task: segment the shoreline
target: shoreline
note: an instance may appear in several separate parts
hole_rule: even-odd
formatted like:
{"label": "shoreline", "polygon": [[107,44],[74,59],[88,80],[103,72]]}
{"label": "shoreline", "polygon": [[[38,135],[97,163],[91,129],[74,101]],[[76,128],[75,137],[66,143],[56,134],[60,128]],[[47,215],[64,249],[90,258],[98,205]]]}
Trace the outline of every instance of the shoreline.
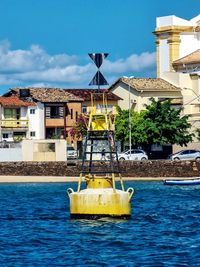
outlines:
{"label": "shoreline", "polygon": [[[59,176],[0,176],[0,184],[3,183],[55,183],[60,182],[58,183],[64,182],[62,183],[74,182],[78,182],[79,177]],[[124,182],[131,181],[163,181],[168,179],[173,180],[185,180],[198,178],[200,177],[126,177],[122,179]],[[119,181],[119,178],[116,178],[116,181]]]}

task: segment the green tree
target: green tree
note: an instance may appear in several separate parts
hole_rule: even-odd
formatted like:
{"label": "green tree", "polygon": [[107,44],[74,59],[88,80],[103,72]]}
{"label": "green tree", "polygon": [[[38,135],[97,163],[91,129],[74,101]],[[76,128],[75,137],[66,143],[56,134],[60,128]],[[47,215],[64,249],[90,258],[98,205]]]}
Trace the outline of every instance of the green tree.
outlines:
{"label": "green tree", "polygon": [[177,144],[182,146],[187,144],[187,143],[192,141],[193,134],[190,133],[191,124],[188,121],[189,115],[181,116],[182,109],[176,109],[171,106],[170,100],[162,102],[151,99],[151,104],[146,107],[146,112],[144,118],[148,124],[146,128],[148,135],[148,142],[151,144],[155,143],[164,144]]}
{"label": "green tree", "polygon": [[[132,144],[138,145],[153,144],[157,143],[162,145],[165,144],[174,144],[185,145],[192,140],[193,135],[189,131],[191,127],[190,123],[188,121],[189,116],[181,116],[181,109],[175,109],[171,107],[170,101],[161,102],[151,99],[151,104],[146,106],[146,110],[142,111],[139,113],[131,111],[131,132]],[[116,139],[120,141],[128,141],[129,137],[129,111],[118,109],[118,115],[116,119]]]}
{"label": "green tree", "polygon": [[[132,128],[131,134],[132,140],[132,144],[137,145],[146,143],[148,137],[145,131],[146,123],[145,125],[144,118],[143,119],[144,115],[145,112],[143,111],[139,113],[132,110],[130,112],[131,122],[131,130]],[[129,139],[129,135],[130,131],[129,126],[129,111],[127,110],[122,110],[122,109],[118,107],[118,114],[116,118],[115,125],[115,136],[118,141],[128,141]]]}

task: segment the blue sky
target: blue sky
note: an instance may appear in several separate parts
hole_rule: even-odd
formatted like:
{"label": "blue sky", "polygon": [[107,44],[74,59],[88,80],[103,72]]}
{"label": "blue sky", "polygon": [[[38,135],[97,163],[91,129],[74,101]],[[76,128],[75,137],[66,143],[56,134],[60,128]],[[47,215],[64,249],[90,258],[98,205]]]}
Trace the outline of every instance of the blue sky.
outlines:
{"label": "blue sky", "polygon": [[156,17],[171,15],[175,15],[186,19],[190,19],[196,16],[200,13],[200,0],[170,0],[166,1],[148,0],[142,0],[138,1],[130,0],[0,0],[0,93],[1,93],[12,87],[39,86],[74,88],[86,88],[96,72],[96,68],[87,54],[95,52],[103,52],[110,53],[102,68],[102,71],[109,84],[113,83],[118,77],[133,75],[136,77],[156,77],[155,62],[155,38],[153,34],[156,24]]}

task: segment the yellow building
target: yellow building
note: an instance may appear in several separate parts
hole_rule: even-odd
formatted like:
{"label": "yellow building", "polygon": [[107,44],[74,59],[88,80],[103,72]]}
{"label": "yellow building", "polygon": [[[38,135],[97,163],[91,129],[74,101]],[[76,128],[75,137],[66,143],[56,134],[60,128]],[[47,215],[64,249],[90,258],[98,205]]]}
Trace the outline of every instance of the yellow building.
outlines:
{"label": "yellow building", "polygon": [[[124,98],[117,95],[112,92],[105,89],[95,90],[97,89],[66,89],[64,90],[78,97],[80,97],[83,99],[82,106],[82,113],[89,113],[89,112],[91,108],[91,93],[97,93],[97,91],[100,91],[102,93],[106,93],[107,99],[107,105],[108,111],[113,111],[114,107],[119,104],[119,100],[120,101]],[[103,100],[102,97],[103,94],[99,94],[98,99],[96,99],[97,109],[99,109],[103,108],[102,101]]]}

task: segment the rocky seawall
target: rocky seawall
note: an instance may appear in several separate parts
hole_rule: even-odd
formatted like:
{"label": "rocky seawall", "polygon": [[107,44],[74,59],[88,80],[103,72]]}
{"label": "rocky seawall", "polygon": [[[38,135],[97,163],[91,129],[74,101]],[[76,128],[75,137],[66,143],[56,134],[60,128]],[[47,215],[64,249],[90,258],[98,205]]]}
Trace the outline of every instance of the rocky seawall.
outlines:
{"label": "rocky seawall", "polygon": [[[161,177],[165,178],[170,177],[196,177],[200,176],[200,162],[194,161],[176,161],[160,160],[149,160],[147,161],[126,161],[120,162],[120,166],[121,172],[123,177]],[[17,176],[65,176],[72,177],[79,176],[80,171],[81,167],[81,162],[22,162],[0,162],[0,175],[3,176],[3,175],[8,176],[8,175]],[[95,163],[96,169],[102,169],[102,167],[105,171],[108,167],[107,163],[101,163],[99,162]]]}

